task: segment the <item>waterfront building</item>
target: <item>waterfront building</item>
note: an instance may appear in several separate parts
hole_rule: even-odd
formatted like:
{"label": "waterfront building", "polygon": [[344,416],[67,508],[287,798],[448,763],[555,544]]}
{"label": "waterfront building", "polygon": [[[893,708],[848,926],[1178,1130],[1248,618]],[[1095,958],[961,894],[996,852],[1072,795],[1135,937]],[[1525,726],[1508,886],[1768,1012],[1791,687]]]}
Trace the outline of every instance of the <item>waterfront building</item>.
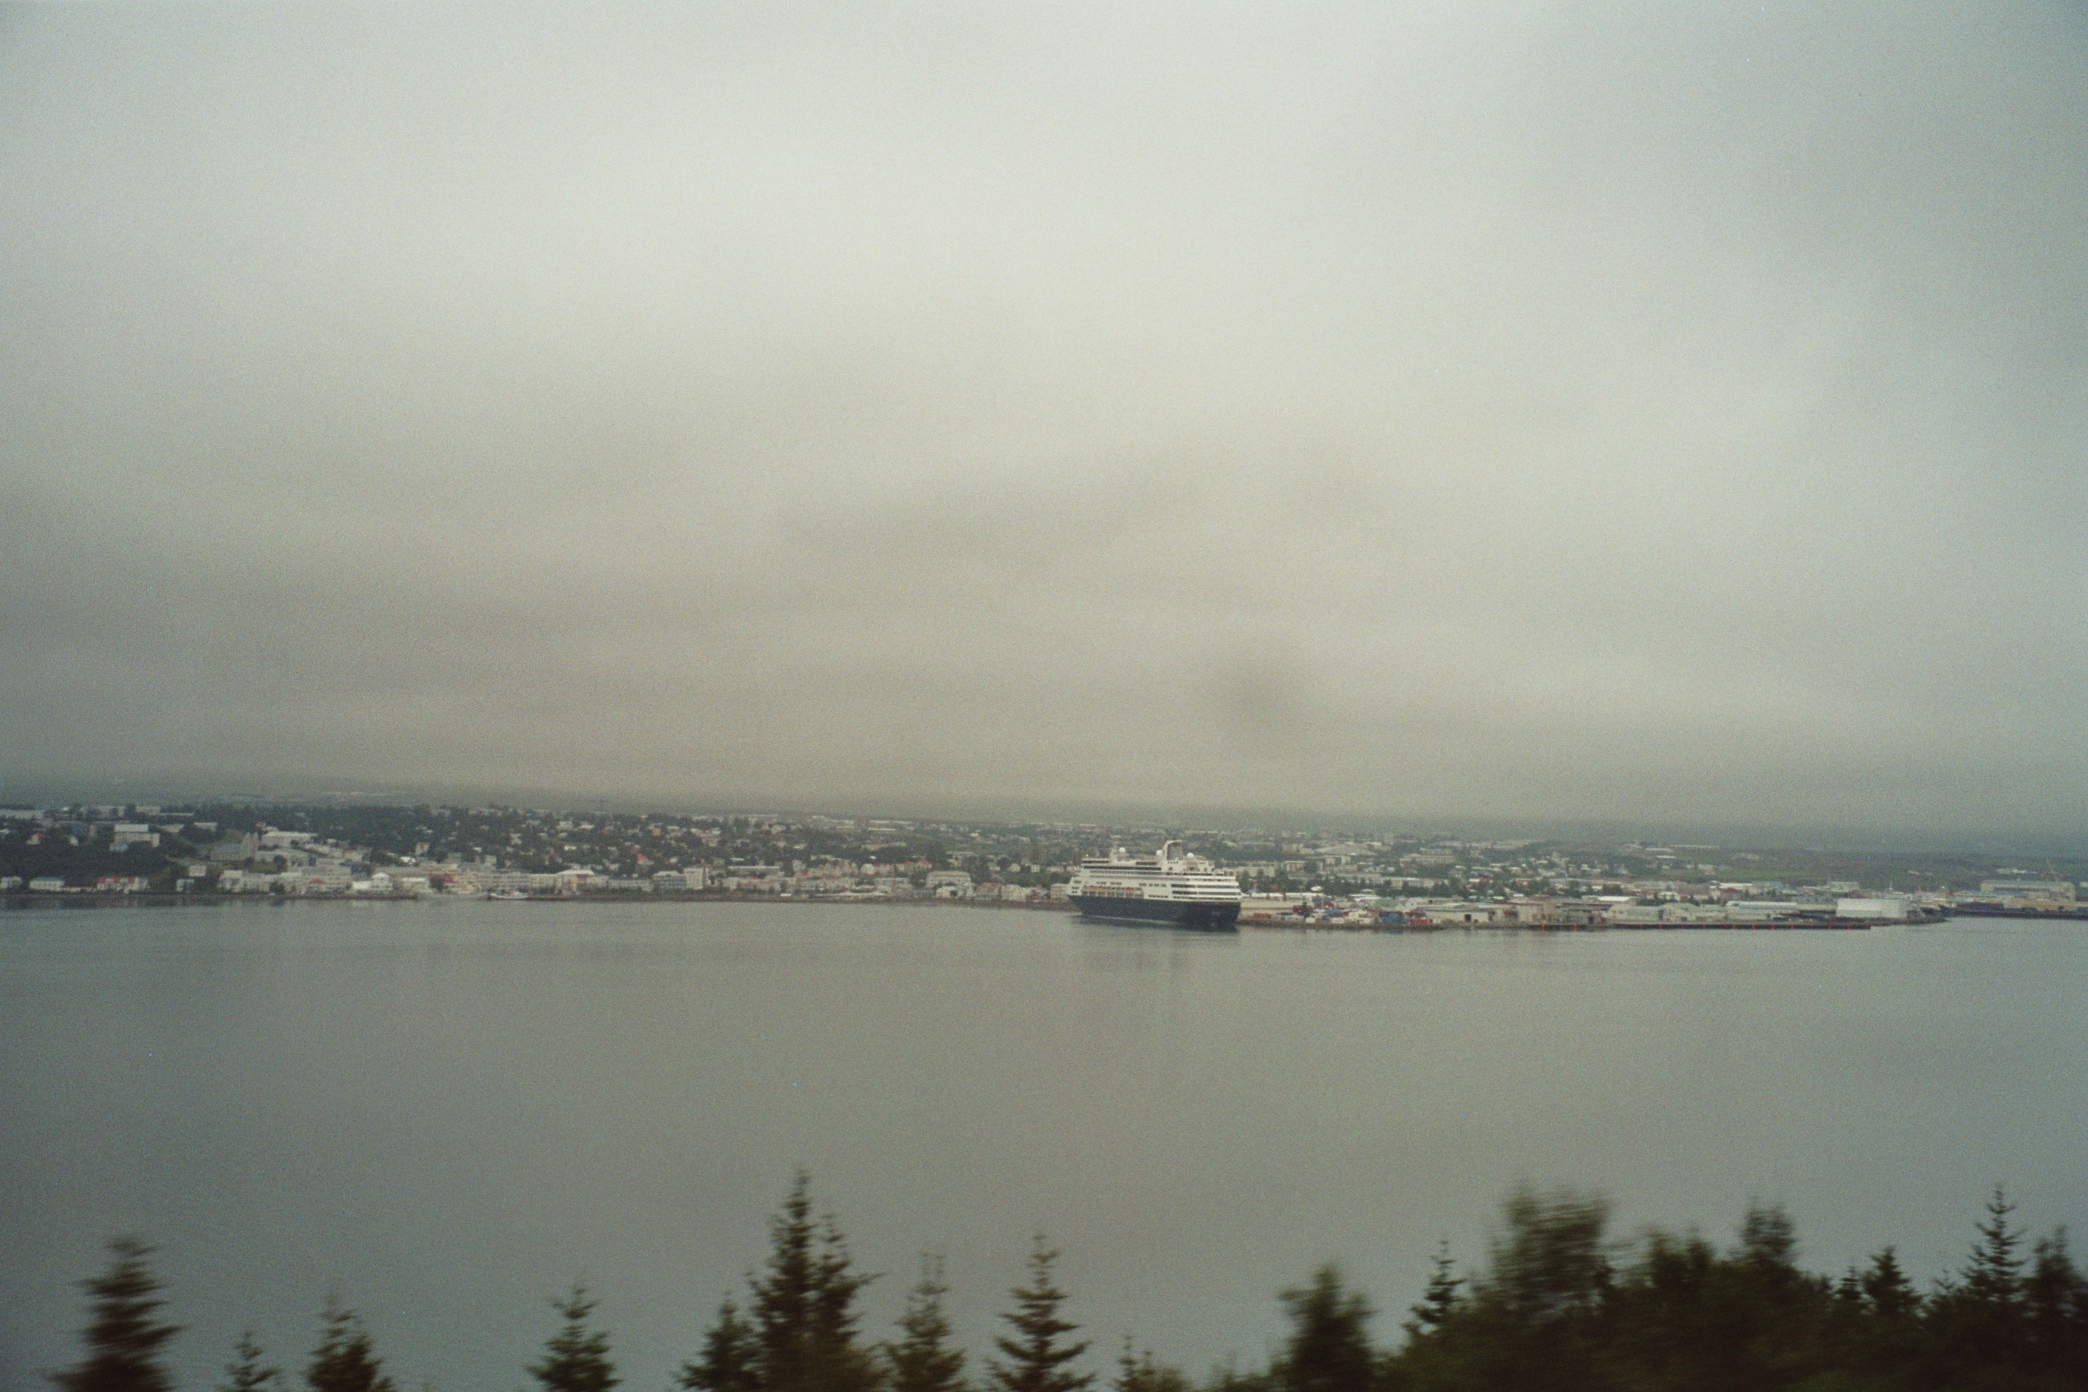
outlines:
{"label": "waterfront building", "polygon": [[1981,881],[1981,894],[1992,897],[2055,900],[2072,903],[2077,901],[2077,886],[2072,882],[2057,880],[1994,879]]}

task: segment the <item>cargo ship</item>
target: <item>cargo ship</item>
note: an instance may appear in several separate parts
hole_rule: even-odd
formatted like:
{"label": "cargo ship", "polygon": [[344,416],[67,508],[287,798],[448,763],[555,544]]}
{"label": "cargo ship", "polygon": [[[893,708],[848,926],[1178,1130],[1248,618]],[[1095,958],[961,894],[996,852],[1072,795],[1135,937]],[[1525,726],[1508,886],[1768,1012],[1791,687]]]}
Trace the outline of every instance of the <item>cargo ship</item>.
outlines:
{"label": "cargo ship", "polygon": [[1184,852],[1181,841],[1169,840],[1152,857],[1130,857],[1119,846],[1107,857],[1084,859],[1069,891],[1069,898],[1086,918],[1109,922],[1219,932],[1237,931],[1243,895],[1236,877],[1218,871],[1204,858]]}

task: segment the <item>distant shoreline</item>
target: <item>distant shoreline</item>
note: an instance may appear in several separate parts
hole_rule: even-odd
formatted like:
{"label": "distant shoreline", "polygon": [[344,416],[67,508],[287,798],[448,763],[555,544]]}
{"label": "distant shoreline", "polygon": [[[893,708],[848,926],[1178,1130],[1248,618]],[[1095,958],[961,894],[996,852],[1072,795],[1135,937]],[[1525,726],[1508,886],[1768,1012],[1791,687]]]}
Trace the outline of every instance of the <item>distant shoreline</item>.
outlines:
{"label": "distant shoreline", "polygon": [[[154,894],[77,892],[0,895],[0,911],[54,908],[81,910],[163,908],[228,905],[271,906],[374,903],[387,904],[453,901],[489,902],[484,895],[350,894]],[[1448,932],[1746,932],[1859,931],[1898,924],[1900,920],[1841,920],[1573,925],[1351,925],[1313,921],[1241,920],[1240,931],[1371,933]],[[798,896],[735,893],[665,894],[609,891],[573,896],[543,896],[497,902],[516,904],[765,904],[819,906],[923,907],[956,909],[1078,913],[1077,907],[1064,900],[1011,901],[994,899],[910,898],[864,898],[820,895]],[[2088,921],[2088,909],[2072,913],[2032,910],[1981,910],[1946,914],[1942,920],[1988,918],[2057,922]]]}
{"label": "distant shoreline", "polygon": [[1074,906],[1063,900],[1014,901],[987,899],[845,897],[838,895],[787,896],[725,892],[666,894],[606,891],[564,896],[530,896],[516,900],[489,901],[486,895],[389,893],[385,894],[133,893],[84,891],[72,892],[9,893],[0,897],[0,908],[71,907],[85,908],[178,907],[201,905],[260,905],[441,902],[495,902],[517,904],[640,904],[765,903],[772,904],[897,906],[1073,912]]}

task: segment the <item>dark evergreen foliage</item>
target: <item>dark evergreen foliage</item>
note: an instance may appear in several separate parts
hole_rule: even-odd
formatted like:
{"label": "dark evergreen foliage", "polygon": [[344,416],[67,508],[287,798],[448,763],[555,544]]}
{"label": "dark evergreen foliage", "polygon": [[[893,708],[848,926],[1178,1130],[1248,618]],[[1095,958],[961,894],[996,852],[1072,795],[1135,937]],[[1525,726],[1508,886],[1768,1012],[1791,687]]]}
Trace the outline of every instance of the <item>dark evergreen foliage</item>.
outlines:
{"label": "dark evergreen foliage", "polygon": [[1473,1280],[1469,1298],[1461,1302],[1433,1337],[1450,1347],[1469,1351],[1464,1360],[1485,1386],[1549,1386],[1566,1391],[1594,1385],[1601,1315],[1611,1292],[1612,1271],[1606,1239],[1607,1205],[1601,1198],[1562,1191],[1546,1198],[1520,1189],[1504,1203],[1505,1230],[1492,1246],[1490,1269]]}
{"label": "dark evergreen foliage", "polygon": [[988,1362],[994,1386],[1002,1392],[1080,1392],[1093,1382],[1093,1374],[1076,1374],[1065,1366],[1085,1352],[1087,1343],[1062,1343],[1063,1336],[1077,1331],[1078,1326],[1060,1317],[1058,1311],[1066,1296],[1054,1283],[1053,1270],[1060,1253],[1049,1246],[1041,1233],[1035,1236],[1029,1263],[1029,1283],[1012,1291],[1016,1307],[1002,1316],[1014,1333],[994,1340],[1005,1359]]}
{"label": "dark evergreen foliage", "polygon": [[752,1328],[741,1318],[736,1303],[729,1298],[721,1304],[717,1321],[706,1334],[704,1349],[699,1358],[683,1365],[678,1376],[679,1385],[694,1392],[755,1392],[757,1384],[755,1366],[756,1350]]}
{"label": "dark evergreen foliage", "polygon": [[[1693,1233],[1648,1232],[1631,1245],[1607,1238],[1605,1203],[1573,1192],[1511,1195],[1487,1267],[1461,1278],[1442,1245],[1397,1349],[1379,1353],[1369,1342],[1370,1303],[1330,1263],[1281,1296],[1292,1330],[1266,1371],[1217,1368],[1196,1392],[1932,1392],[2088,1392],[2088,1280],[2072,1261],[2063,1229],[2027,1245],[2004,1191],[1994,1190],[1962,1271],[1919,1293],[1889,1246],[1835,1280],[1801,1271],[1794,1225],[1777,1207],[1751,1206],[1725,1250]],[[686,1392],[971,1392],[943,1304],[947,1291],[939,1261],[928,1257],[899,1322],[899,1338],[869,1351],[856,1340],[856,1299],[865,1284],[833,1219],[813,1222],[808,1181],[800,1175],[770,1227],[772,1252],[762,1273],[748,1278],[746,1314],[729,1298],[678,1382]],[[161,1303],[142,1243],[114,1241],[109,1272],[82,1283],[93,1297],[83,1362],[51,1378],[62,1392],[172,1392],[157,1357],[177,1329],[155,1318]],[[1088,1347],[1060,1312],[1066,1297],[1053,1278],[1059,1254],[1038,1234],[990,1369],[990,1392],[1087,1392],[1094,1375],[1071,1370]],[[612,1392],[619,1382],[584,1285],[551,1303],[564,1323],[529,1370],[544,1392]],[[355,1313],[330,1298],[305,1380],[310,1392],[394,1392]],[[1109,1392],[1191,1392],[1195,1384],[1126,1339]],[[215,1392],[277,1392],[282,1378],[248,1332]]]}
{"label": "dark evergreen foliage", "polygon": [[[1837,1283],[1797,1268],[1795,1230],[1780,1209],[1757,1207],[1747,1212],[1734,1247],[1722,1253],[1696,1234],[1647,1233],[1633,1261],[1611,1267],[1599,1203],[1569,1195],[1511,1198],[1491,1265],[1462,1297],[1435,1282],[1407,1328],[1406,1343],[1380,1363],[1382,1392],[1520,1392],[1524,1389],[1598,1389],[1603,1392],[1975,1392],[2002,1388],[2034,1392],[2088,1389],[2088,1284],[2066,1254],[2063,1232],[2037,1244],[2027,1276],[2011,1206],[1997,1190],[1964,1273],[1925,1298],[1914,1290],[1890,1247]],[[1448,1266],[1439,1256],[1437,1275],[1446,1282]]]}
{"label": "dark evergreen foliage", "polygon": [[589,1299],[584,1284],[576,1281],[567,1295],[549,1302],[565,1323],[547,1342],[545,1356],[527,1369],[547,1392],[609,1392],[619,1381],[609,1354],[609,1337],[606,1332],[589,1328],[588,1319],[598,1303]]}
{"label": "dark evergreen foliage", "polygon": [[1281,1297],[1293,1325],[1285,1352],[1273,1372],[1276,1385],[1285,1392],[1371,1392],[1375,1379],[1375,1358],[1369,1342],[1368,1325],[1373,1313],[1365,1296],[1344,1289],[1338,1268],[1330,1263],[1318,1268],[1309,1286],[1284,1291]]}
{"label": "dark evergreen foliage", "polygon": [[280,1386],[281,1374],[279,1368],[264,1365],[262,1351],[252,1331],[248,1329],[235,1344],[233,1361],[225,1365],[225,1380],[219,1384],[218,1392],[270,1392]]}
{"label": "dark evergreen foliage", "polygon": [[1178,1369],[1157,1363],[1151,1351],[1135,1353],[1132,1339],[1127,1334],[1119,1360],[1117,1377],[1110,1383],[1111,1392],[1192,1392],[1192,1386],[1188,1378]]}
{"label": "dark evergreen foliage", "polygon": [[1934,1383],[1971,1388],[2004,1387],[2030,1389],[2088,1387],[2088,1299],[2084,1299],[2082,1278],[2067,1254],[2063,1230],[2034,1245],[2035,1261],[2026,1277],[2021,1230],[2009,1224],[2014,1206],[1998,1185],[1976,1230],[1979,1237],[1960,1276],[1937,1293],[1928,1304],[1924,1323]]}
{"label": "dark evergreen foliage", "polygon": [[323,1334],[304,1373],[310,1392],[396,1392],[390,1378],[382,1372],[381,1362],[374,1356],[372,1339],[354,1311],[342,1305],[337,1297],[331,1295],[322,1314]]}
{"label": "dark evergreen foliage", "polygon": [[1874,1317],[1891,1320],[1910,1319],[1919,1313],[1921,1302],[1897,1261],[1893,1247],[1888,1245],[1873,1257],[1872,1265],[1859,1279],[1859,1286],[1865,1310]]}
{"label": "dark evergreen foliage", "polygon": [[2069,1259],[2064,1228],[2035,1244],[2032,1271],[2024,1287],[2028,1360],[2041,1369],[2056,1372],[2070,1369],[2088,1382],[2088,1281]]}
{"label": "dark evergreen foliage", "polygon": [[1508,1232],[1493,1247],[1491,1271],[1475,1294],[1515,1314],[1522,1322],[1537,1328],[1564,1326],[1593,1313],[1606,1293],[1612,1273],[1603,1231],[1607,1222],[1607,1203],[1600,1198],[1562,1191],[1546,1198],[1519,1189],[1503,1205]]}
{"label": "dark evergreen foliage", "polygon": [[1463,1279],[1455,1276],[1447,1240],[1442,1240],[1431,1262],[1431,1271],[1422,1300],[1409,1308],[1410,1319],[1402,1326],[1411,1338],[1440,1327],[1456,1309],[1460,1289],[1466,1284]]}
{"label": "dark evergreen foliage", "polygon": [[1986,1207],[1986,1218],[1977,1228],[1980,1239],[1972,1254],[1964,1273],[1961,1290],[1966,1297],[1983,1306],[1998,1310],[2011,1310],[2020,1303],[2023,1259],[2018,1251],[2022,1238],[2022,1230],[2012,1228],[2008,1220],[2016,1205],[2007,1201],[2004,1189],[1998,1184]]}
{"label": "dark evergreen foliage", "polygon": [[743,1320],[730,1300],[721,1308],[719,1322],[707,1335],[703,1357],[682,1369],[682,1385],[703,1392],[871,1392],[880,1379],[876,1359],[856,1340],[857,1295],[875,1276],[856,1271],[845,1240],[831,1216],[816,1226],[812,1218],[808,1175],[800,1171],[780,1213],[770,1222],[771,1252],[765,1275],[749,1281],[748,1319]]}
{"label": "dark evergreen foliage", "polygon": [[951,1328],[941,1302],[947,1293],[940,1257],[923,1256],[921,1279],[909,1293],[906,1309],[898,1321],[902,1337],[883,1346],[889,1392],[967,1392],[962,1374],[967,1355],[951,1344]]}
{"label": "dark evergreen foliage", "polygon": [[1242,1372],[1229,1357],[1216,1367],[1204,1385],[1205,1392],[1274,1392],[1273,1379],[1265,1372]]}
{"label": "dark evergreen foliage", "polygon": [[74,1368],[51,1375],[53,1383],[65,1392],[168,1392],[172,1384],[159,1361],[162,1348],[180,1329],[157,1321],[159,1286],[146,1261],[155,1249],[135,1238],[120,1238],[109,1241],[110,1266],[102,1275],[81,1282],[90,1296],[91,1319],[82,1336],[87,1354]]}

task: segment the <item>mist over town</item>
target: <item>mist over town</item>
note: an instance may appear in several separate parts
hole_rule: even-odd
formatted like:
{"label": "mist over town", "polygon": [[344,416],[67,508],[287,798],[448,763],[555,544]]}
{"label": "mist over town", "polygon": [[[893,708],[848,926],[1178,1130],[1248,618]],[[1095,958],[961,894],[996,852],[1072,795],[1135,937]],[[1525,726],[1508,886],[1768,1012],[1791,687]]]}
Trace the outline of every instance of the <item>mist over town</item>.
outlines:
{"label": "mist over town", "polygon": [[885,809],[910,815],[1577,820],[1888,834],[2073,838],[2088,816],[2083,447],[2088,395],[2076,307],[2088,298],[2088,21],[2066,7],[1415,5],[1308,8],[747,6],[571,12],[16,7],[0,24],[0,789],[33,800],[421,787],[443,801]]}

